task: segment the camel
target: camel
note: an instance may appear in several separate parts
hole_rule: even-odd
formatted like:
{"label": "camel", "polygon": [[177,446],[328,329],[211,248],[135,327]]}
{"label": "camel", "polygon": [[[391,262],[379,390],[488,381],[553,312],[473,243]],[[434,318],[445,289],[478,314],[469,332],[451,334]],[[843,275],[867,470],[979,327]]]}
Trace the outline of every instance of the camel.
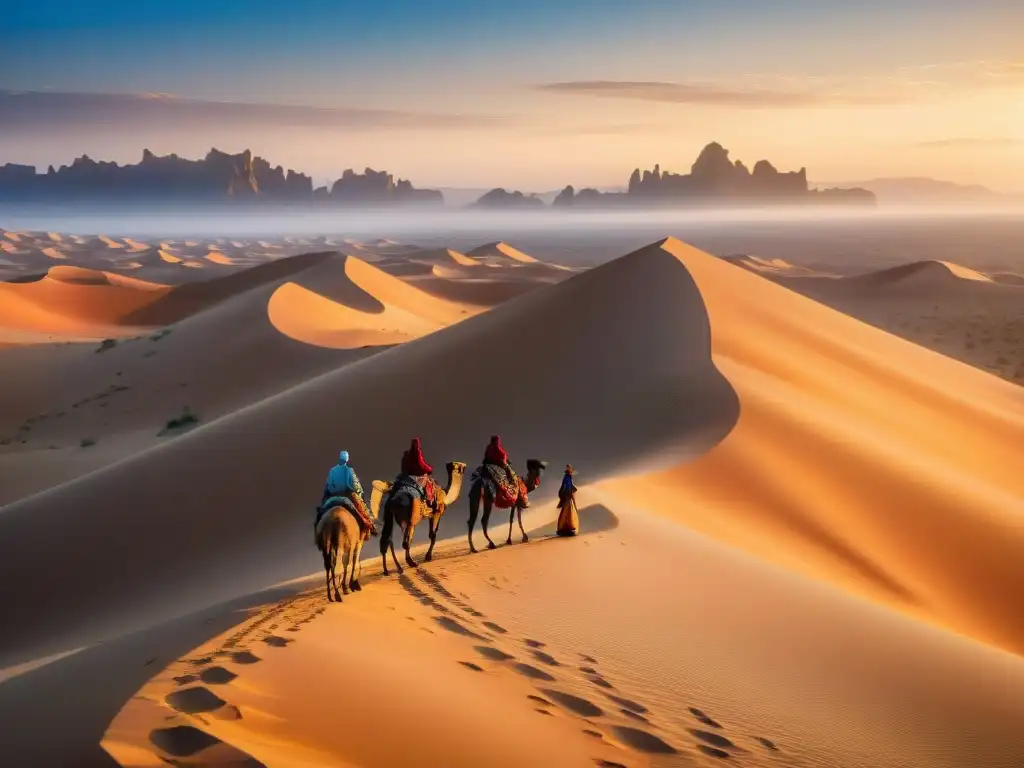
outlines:
{"label": "camel", "polygon": [[[341,588],[344,594],[362,590],[358,578],[361,573],[361,550],[365,541],[369,539],[370,532],[362,533],[356,518],[346,507],[338,505],[324,513],[315,528],[316,543],[323,555],[326,578],[328,600],[332,601],[331,587],[334,586],[333,601],[342,602],[338,589],[336,570],[339,549],[341,550],[343,567]],[[379,498],[374,502],[374,498],[377,493],[375,488],[371,493],[371,517],[376,521]]]}
{"label": "camel", "polygon": [[[484,535],[488,542],[488,549],[496,549],[495,545],[488,535],[488,523],[495,501],[480,477],[471,486],[469,491],[470,517],[468,522],[469,532],[469,544],[472,554],[477,552],[473,540],[473,532],[479,510],[481,499],[483,500],[483,514],[481,525]],[[510,509],[509,533],[506,544],[512,544],[512,529],[514,520],[518,517],[523,543],[530,541],[522,522],[522,511],[525,507],[523,503],[523,487],[527,493],[534,491],[539,485],[542,474],[548,463],[531,458],[527,462],[527,474],[525,479],[521,478],[520,494]]]}
{"label": "camel", "polygon": [[[386,556],[389,549],[399,575],[403,570],[397,559],[392,538],[394,525],[396,521],[404,533],[403,542],[406,563],[410,567],[418,567],[418,563],[411,557],[410,550],[416,525],[426,517],[430,522],[429,536],[430,544],[424,558],[427,563],[431,561],[440,521],[447,507],[454,503],[460,495],[466,464],[461,462],[450,462],[445,466],[449,476],[447,488],[441,489],[431,477],[427,482],[435,482],[433,504],[426,504],[418,497],[408,493],[402,493],[389,497],[384,506],[384,521],[380,547],[384,575],[389,576]],[[382,498],[393,486],[391,482],[374,480],[371,498],[372,513],[376,519]]]}

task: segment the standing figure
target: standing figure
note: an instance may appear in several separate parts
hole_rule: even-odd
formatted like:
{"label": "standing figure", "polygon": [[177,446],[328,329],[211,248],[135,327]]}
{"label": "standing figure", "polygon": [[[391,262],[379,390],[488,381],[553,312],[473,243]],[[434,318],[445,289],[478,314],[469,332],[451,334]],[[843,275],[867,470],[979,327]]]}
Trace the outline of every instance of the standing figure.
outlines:
{"label": "standing figure", "polygon": [[575,500],[576,487],[573,480],[574,471],[571,465],[566,465],[565,472],[558,493],[558,507],[560,511],[556,527],[556,534],[560,536],[575,536],[579,529],[579,520]]}

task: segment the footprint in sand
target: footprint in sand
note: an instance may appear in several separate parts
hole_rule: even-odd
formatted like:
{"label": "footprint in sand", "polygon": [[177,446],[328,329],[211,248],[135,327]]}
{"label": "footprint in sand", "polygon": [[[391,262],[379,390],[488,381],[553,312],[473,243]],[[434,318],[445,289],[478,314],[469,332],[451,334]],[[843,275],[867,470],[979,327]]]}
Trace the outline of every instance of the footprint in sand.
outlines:
{"label": "footprint in sand", "polygon": [[460,661],[459,663],[467,668],[478,672],[482,672],[483,668],[472,662],[464,661]]}
{"label": "footprint in sand", "polygon": [[587,735],[598,739],[602,740],[604,739],[604,735],[598,731],[589,729],[583,729],[582,732]]}
{"label": "footprint in sand", "polygon": [[739,748],[736,744],[726,737],[716,733],[695,729],[689,729],[689,732],[696,738],[709,745],[718,749],[726,749],[746,751]]}
{"label": "footprint in sand", "polygon": [[170,693],[165,697],[165,701],[174,709],[185,714],[193,714],[214,712],[228,703],[205,687],[195,686],[190,688]]}
{"label": "footprint in sand", "polygon": [[574,713],[584,717],[601,717],[605,712],[590,701],[577,696],[552,689],[541,689],[541,691],[563,707]]}
{"label": "footprint in sand", "polygon": [[474,649],[481,655],[491,660],[498,661],[505,661],[514,659],[515,657],[499,649],[488,646],[474,646]]}
{"label": "footprint in sand", "polygon": [[232,659],[235,663],[242,664],[253,664],[261,661],[261,659],[249,651],[240,651],[232,654]]}
{"label": "footprint in sand", "polygon": [[284,638],[277,636],[268,636],[263,639],[263,642],[272,647],[286,647],[290,642],[294,642],[293,640]]}
{"label": "footprint in sand", "polygon": [[239,676],[224,667],[210,667],[204,670],[199,676],[202,681],[209,684],[227,684]]}
{"label": "footprint in sand", "polygon": [[621,741],[637,751],[653,754],[675,754],[677,750],[658,737],[646,731],[626,726],[612,726],[613,731]]}
{"label": "footprint in sand", "polygon": [[506,634],[508,631],[496,623],[488,621],[484,621],[482,625],[495,632],[501,634]]}
{"label": "footprint in sand", "polygon": [[582,654],[580,654],[580,658],[585,662],[592,664],[598,664],[597,660],[590,656]]}
{"label": "footprint in sand", "polygon": [[650,711],[645,706],[632,700],[606,693],[605,696],[610,700],[614,702],[624,709],[628,710],[636,714],[646,714]]}
{"label": "footprint in sand", "polygon": [[541,704],[547,706],[551,706],[553,703],[542,697],[534,695],[528,695],[527,698],[533,701]]}
{"label": "footprint in sand", "polygon": [[753,737],[757,742],[761,744],[764,748],[770,751],[779,751],[779,749],[775,743],[768,739],[760,737]]}
{"label": "footprint in sand", "polygon": [[525,639],[524,642],[526,645],[532,648],[542,648],[547,647],[545,643],[535,640],[529,639]]}
{"label": "footprint in sand", "polygon": [[434,616],[434,620],[444,628],[449,631],[464,636],[469,637],[486,642],[488,639],[469,629],[454,619],[447,616]]}
{"label": "footprint in sand", "polygon": [[608,760],[602,759],[595,759],[595,763],[601,768],[627,768],[627,766],[623,764],[616,762]]}
{"label": "footprint in sand", "polygon": [[550,666],[561,666],[561,664],[551,655],[539,650],[533,650],[532,655],[539,661]]}
{"label": "footprint in sand", "polygon": [[700,722],[705,725],[716,728],[723,728],[718,722],[711,718],[702,711],[696,708],[690,707],[689,710],[692,715]]}
{"label": "footprint in sand", "polygon": [[548,716],[553,716],[553,713],[545,709],[539,708],[535,708],[534,712]]}
{"label": "footprint in sand", "polygon": [[202,752],[203,764],[219,764],[237,766],[241,768],[261,768],[263,764],[240,750],[193,726],[183,725],[166,728],[156,729],[149,734],[149,741],[159,749],[178,758],[189,758]]}
{"label": "footprint in sand", "polygon": [[191,674],[185,674],[187,675],[178,676],[173,678],[177,685],[185,685],[195,681],[199,679],[197,675]]}
{"label": "footprint in sand", "polygon": [[525,676],[531,679],[549,682],[553,682],[556,678],[546,672],[530,665],[523,663],[516,663],[513,666],[516,671]]}
{"label": "footprint in sand", "polygon": [[614,689],[614,686],[602,677],[599,675],[590,674],[592,675],[587,675],[587,679],[592,683],[597,686],[606,689]]}
{"label": "footprint in sand", "polygon": [[699,744],[697,748],[702,753],[711,757],[722,759],[730,758],[731,756],[729,752],[704,744]]}

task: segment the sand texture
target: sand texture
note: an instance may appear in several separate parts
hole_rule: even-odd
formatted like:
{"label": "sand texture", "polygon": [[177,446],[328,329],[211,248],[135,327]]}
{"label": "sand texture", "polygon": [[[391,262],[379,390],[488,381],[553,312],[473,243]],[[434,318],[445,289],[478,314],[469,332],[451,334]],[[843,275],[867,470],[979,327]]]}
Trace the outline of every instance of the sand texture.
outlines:
{"label": "sand texture", "polygon": [[[1024,764],[1024,622],[1016,598],[1024,586],[1023,389],[1003,378],[907,339],[864,316],[972,304],[1005,319],[1020,288],[997,276],[938,261],[845,278],[781,259],[717,258],[670,237],[590,269],[565,269],[500,242],[457,252],[383,240],[155,241],[7,232],[6,243],[47,260],[47,269],[0,285],[3,368],[21,373],[3,381],[0,462],[0,765],[497,766],[787,766],[1007,768]],[[366,545],[359,590],[330,603],[309,528],[325,474],[344,447],[364,482],[393,478],[410,437],[419,436],[442,484],[446,461],[476,467],[489,435],[498,433],[520,471],[530,457],[550,462],[523,520],[529,540],[498,510],[470,556],[466,487],[442,518],[434,561],[383,576],[377,538]],[[577,470],[580,535],[555,537],[555,492],[566,462]],[[74,253],[87,247],[139,263],[129,273]],[[424,522],[415,533],[413,557],[423,560]],[[69,254],[56,263],[42,247]]]}

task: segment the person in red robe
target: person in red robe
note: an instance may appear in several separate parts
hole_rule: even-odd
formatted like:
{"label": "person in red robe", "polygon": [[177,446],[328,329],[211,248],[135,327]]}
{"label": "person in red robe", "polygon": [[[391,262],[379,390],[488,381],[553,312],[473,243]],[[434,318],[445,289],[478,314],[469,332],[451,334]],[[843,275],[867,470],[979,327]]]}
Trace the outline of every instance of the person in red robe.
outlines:
{"label": "person in red robe", "polygon": [[426,462],[422,451],[420,438],[412,438],[410,448],[403,455],[401,461],[401,474],[413,478],[416,484],[421,490],[425,502],[433,503],[433,484],[428,478],[433,472],[432,466]]}

